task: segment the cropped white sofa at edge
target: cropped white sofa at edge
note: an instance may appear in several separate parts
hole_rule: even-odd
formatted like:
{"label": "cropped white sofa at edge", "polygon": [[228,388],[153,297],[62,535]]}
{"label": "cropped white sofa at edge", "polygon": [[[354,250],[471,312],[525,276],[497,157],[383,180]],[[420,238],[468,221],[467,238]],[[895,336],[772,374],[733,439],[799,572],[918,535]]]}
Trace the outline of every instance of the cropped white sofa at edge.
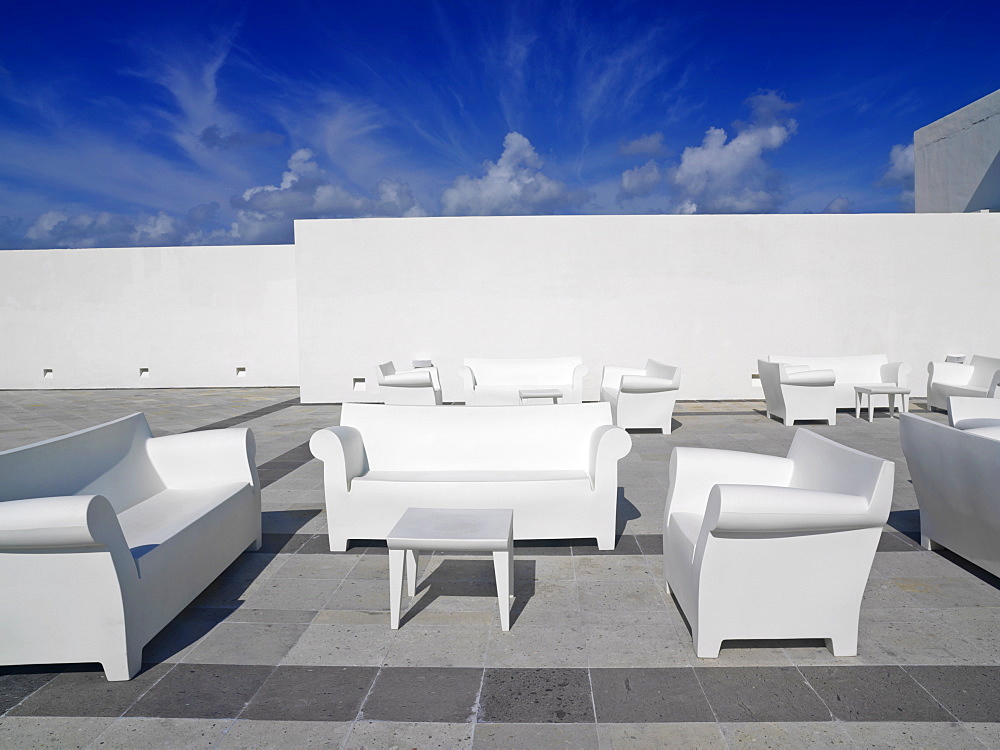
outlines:
{"label": "cropped white sofa at edge", "polygon": [[[835,409],[856,409],[856,395],[853,386],[882,384],[908,387],[908,377],[912,370],[909,364],[902,362],[889,362],[886,354],[867,355],[809,356],[769,355],[769,362],[780,362],[792,365],[805,365],[811,370],[832,370],[837,378],[834,386],[835,398]],[[888,395],[871,395],[873,406],[888,408]]]}
{"label": "cropped white sofa at edge", "polygon": [[800,427],[785,458],[748,453],[689,447],[675,447],[671,459],[664,525],[664,569],[668,589],[673,592],[691,627],[697,657],[717,657],[723,640],[823,638],[835,656],[856,656],[860,605],[883,526],[889,515],[893,488],[894,463],[851,449]]}
{"label": "cropped white sofa at edge", "polygon": [[1000,575],[1000,505],[998,491],[1000,487],[1000,427],[958,429],[917,415],[901,414],[900,437],[919,508],[922,546],[927,549],[944,547],[996,575]]}
{"label": "cropped white sofa at edge", "polygon": [[0,665],[101,662],[109,681],[127,680],[140,669],[142,648],[245,550],[258,550],[261,543],[261,505],[253,436],[249,429],[222,429],[153,438],[143,413],[137,414],[57,438],[0,453]]}
{"label": "cropped white sofa at edge", "polygon": [[519,390],[560,389],[564,396],[558,401],[562,404],[582,403],[583,379],[587,372],[581,357],[561,357],[557,358],[516,359],[464,359],[461,373],[463,381],[466,405],[519,405]]}
{"label": "cropped white sofa at edge", "polygon": [[949,425],[958,429],[985,436],[1000,439],[1000,398],[961,397],[951,396],[948,400]]}
{"label": "cropped white sofa at edge", "polygon": [[1000,359],[977,355],[973,355],[966,364],[955,362],[930,362],[928,366],[927,402],[929,409],[947,410],[947,399],[952,396],[977,397],[994,397],[998,378],[1000,375]]}
{"label": "cropped white sofa at edge", "polygon": [[442,405],[442,391],[436,366],[397,371],[392,361],[378,365],[377,381],[384,403],[402,405]]}
{"label": "cropped white sofa at edge", "polygon": [[758,359],[758,370],[765,399],[767,417],[777,416],[788,427],[798,420],[822,420],[833,426],[836,422],[836,411],[835,374],[831,369],[814,370],[805,365],[789,365],[782,362],[769,362]]}
{"label": "cropped white sofa at edge", "polygon": [[668,365],[649,359],[645,368],[635,368],[615,366],[603,367],[600,400],[611,404],[614,424],[624,428],[659,429],[666,435],[672,432],[672,419],[681,379],[681,368]]}
{"label": "cropped white sofa at edge", "polygon": [[618,480],[617,463],[631,449],[631,439],[623,429],[612,425],[610,407],[605,402],[534,408],[515,406],[435,408],[344,403],[340,426],[318,430],[309,441],[313,455],[323,462],[330,550],[344,551],[352,539],[385,539],[407,507],[514,509],[514,539],[595,538],[602,551],[615,548]]}

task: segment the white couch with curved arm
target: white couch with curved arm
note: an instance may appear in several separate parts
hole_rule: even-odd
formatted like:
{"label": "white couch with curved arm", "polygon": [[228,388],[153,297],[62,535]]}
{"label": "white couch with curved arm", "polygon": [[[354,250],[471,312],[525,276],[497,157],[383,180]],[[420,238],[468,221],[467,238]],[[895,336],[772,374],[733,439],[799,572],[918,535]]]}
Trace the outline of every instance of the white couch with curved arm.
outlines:
{"label": "white couch with curved arm", "polygon": [[957,423],[969,425],[964,429],[952,427],[917,415],[901,414],[900,439],[919,507],[921,543],[925,549],[946,548],[988,571],[1000,577],[1000,503],[997,498],[1000,485],[1000,426],[976,423],[977,418],[966,416]]}
{"label": "white couch with curved arm", "polygon": [[393,362],[389,361],[378,365],[377,381],[384,403],[400,405],[442,405],[442,391],[436,366],[406,370],[396,370]]}
{"label": "white couch with curved arm", "polygon": [[[833,370],[836,381],[834,387],[836,409],[856,409],[856,395],[854,387],[858,385],[892,385],[905,388],[908,384],[908,378],[912,368],[906,362],[890,362],[886,354],[867,355],[813,356],[769,355],[769,362],[780,362],[795,366],[804,366],[812,370]],[[872,394],[872,406],[880,408],[888,408],[888,395]]]}
{"label": "white couch with curved arm", "polygon": [[461,373],[463,381],[466,405],[514,405],[520,403],[519,390],[559,389],[564,395],[558,401],[563,404],[582,403],[583,379],[588,372],[580,357],[492,359],[470,358],[464,359]]}
{"label": "white couch with curved arm", "polygon": [[643,428],[660,429],[665,434],[670,434],[672,429],[672,419],[681,379],[680,367],[671,366],[649,359],[645,368],[633,368],[608,365],[603,368],[600,401],[610,402],[615,425],[625,428]]}
{"label": "white couch with curved arm", "polygon": [[0,453],[0,665],[101,662],[109,680],[127,680],[140,669],[142,648],[244,551],[259,549],[261,542],[261,505],[253,436],[249,429],[233,428],[153,438],[143,413],[137,414],[57,438]]}
{"label": "white couch with curved arm", "polygon": [[618,484],[617,462],[631,449],[631,439],[623,429],[613,426],[608,403],[571,404],[554,408],[494,407],[432,408],[349,403],[343,406],[340,425],[316,431],[310,440],[311,453],[323,462],[329,540],[332,551],[346,551],[351,539],[385,539],[407,507],[514,509],[514,539],[595,538],[602,551],[615,548]]}
{"label": "white couch with curved arm", "polygon": [[948,398],[952,396],[967,397],[995,397],[998,383],[1000,383],[1000,358],[992,358],[974,354],[967,363],[951,362],[930,362],[928,366],[927,405],[929,409],[947,410]]}
{"label": "white couch with curved arm", "polygon": [[893,489],[894,463],[854,450],[799,428],[786,457],[691,447],[675,447],[670,461],[670,482],[664,517],[664,567],[666,580],[691,626],[696,654],[703,658],[716,658],[724,639],[788,639],[823,638],[835,656],[856,656],[860,605],[880,536],[889,514]]}
{"label": "white couch with curved arm", "polygon": [[767,417],[777,416],[787,427],[797,420],[822,420],[833,426],[836,422],[836,396],[834,387],[836,380],[835,373],[829,369],[814,370],[805,365],[796,365],[758,360],[758,370],[765,399]]}

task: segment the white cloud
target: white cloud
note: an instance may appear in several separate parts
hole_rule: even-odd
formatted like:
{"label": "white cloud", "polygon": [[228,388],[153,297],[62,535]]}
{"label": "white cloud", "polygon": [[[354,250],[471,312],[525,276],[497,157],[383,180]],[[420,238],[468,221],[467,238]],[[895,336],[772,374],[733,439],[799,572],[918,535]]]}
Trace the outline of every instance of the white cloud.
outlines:
{"label": "white cloud", "polygon": [[279,185],[253,186],[231,200],[236,211],[240,237],[246,242],[288,242],[292,241],[292,219],[357,217],[362,216],[422,216],[427,214],[416,201],[408,185],[397,180],[383,179],[375,187],[373,198],[357,195],[332,182],[328,175],[315,162],[313,153],[308,149],[299,149],[291,157]]}
{"label": "white cloud", "polygon": [[648,195],[662,182],[663,176],[659,167],[655,161],[651,160],[644,165],[627,170],[621,175],[621,186],[616,200],[619,204],[626,200]]}
{"label": "white cloud", "polygon": [[831,214],[840,214],[853,213],[854,209],[854,201],[844,196],[837,196],[832,200],[822,209],[822,213]]}
{"label": "white cloud", "polygon": [[772,92],[751,97],[748,102],[754,114],[753,122],[736,124],[737,134],[731,140],[723,129],[714,127],[707,130],[701,146],[684,148],[680,163],[671,173],[670,178],[680,192],[680,204],[689,208],[694,205],[699,213],[759,213],[776,211],[782,198],[776,173],[764,159],[765,152],[780,148],[796,131],[796,122],[784,116],[783,112],[792,106]]}
{"label": "white cloud", "polygon": [[541,170],[543,163],[527,138],[516,132],[511,132],[504,138],[504,150],[496,163],[487,160],[483,165],[484,176],[476,178],[466,175],[459,176],[441,195],[443,215],[511,215],[546,214],[579,206],[588,198],[585,193],[570,190],[566,184],[545,175]]}
{"label": "white cloud", "polygon": [[646,155],[656,157],[662,156],[666,153],[666,149],[663,143],[663,133],[658,131],[653,133],[644,135],[631,141],[620,144],[619,151],[622,155]]}
{"label": "white cloud", "polygon": [[75,212],[53,210],[42,213],[23,234],[21,247],[67,248],[160,246],[232,243],[238,236],[233,226],[230,230],[209,227],[218,214],[218,204],[208,206],[203,205],[191,210],[185,218],[162,211],[155,215],[143,214],[133,216],[108,212]]}
{"label": "white cloud", "polygon": [[882,178],[882,183],[902,187],[898,197],[902,209],[910,211],[914,210],[915,200],[914,185],[915,175],[914,144],[905,145],[898,144],[891,147],[888,167]]}

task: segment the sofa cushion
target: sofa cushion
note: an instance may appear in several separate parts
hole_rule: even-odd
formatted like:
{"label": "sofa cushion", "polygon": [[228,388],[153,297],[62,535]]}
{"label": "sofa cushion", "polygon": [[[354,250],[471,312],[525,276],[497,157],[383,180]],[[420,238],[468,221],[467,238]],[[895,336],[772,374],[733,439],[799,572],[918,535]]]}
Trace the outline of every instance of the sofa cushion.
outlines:
{"label": "sofa cushion", "polygon": [[465,470],[467,471],[371,471],[353,480],[358,483],[372,482],[513,482],[525,481],[531,482],[546,481],[582,481],[589,482],[588,474],[583,471],[566,470],[508,471],[497,470],[485,471]]}

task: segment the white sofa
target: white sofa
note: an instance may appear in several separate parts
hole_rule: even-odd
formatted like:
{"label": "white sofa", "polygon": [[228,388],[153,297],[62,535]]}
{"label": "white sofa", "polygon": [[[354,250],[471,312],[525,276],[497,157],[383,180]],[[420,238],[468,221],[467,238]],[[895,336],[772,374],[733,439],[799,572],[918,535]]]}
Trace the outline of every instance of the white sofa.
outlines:
{"label": "white sofa", "polygon": [[785,458],[749,453],[686,447],[673,449],[663,535],[665,579],[691,626],[696,654],[703,658],[717,657],[723,640],[824,638],[835,656],[856,655],[860,604],[883,526],[889,515],[893,488],[894,463],[845,447],[800,427]]}
{"label": "white sofa", "polygon": [[672,417],[680,386],[681,372],[679,367],[671,366],[649,359],[645,368],[634,368],[615,366],[603,367],[600,400],[611,404],[614,424],[624,428],[642,428],[659,429],[665,434],[670,434],[672,429]]}
{"label": "white sofa", "polygon": [[463,381],[466,405],[519,405],[519,390],[558,389],[563,393],[560,404],[582,403],[583,379],[587,372],[581,357],[561,357],[557,358],[514,359],[464,359],[461,373]]}
{"label": "white sofa", "polygon": [[805,365],[789,365],[784,363],[758,360],[758,371],[765,398],[767,417],[777,416],[787,427],[798,420],[821,420],[833,426],[836,422],[836,399],[835,388],[836,376],[831,369],[814,370]]}
{"label": "white sofa", "polygon": [[977,355],[973,355],[966,364],[955,362],[930,362],[928,366],[927,402],[929,409],[947,410],[947,401],[950,396],[971,397],[994,397],[1000,374],[1000,359]]}
{"label": "white sofa", "polygon": [[997,498],[1000,485],[1000,435],[995,427],[959,429],[916,415],[901,414],[900,438],[919,507],[922,546],[927,549],[943,546],[995,575],[1000,575],[1000,503]]}
{"label": "white sofa", "polygon": [[261,505],[253,436],[249,429],[223,429],[153,438],[143,413],[137,414],[57,438],[0,453],[0,665],[78,662],[101,662],[109,680],[127,680],[139,670],[144,646],[244,551],[259,549],[261,542]]}
{"label": "white sofa", "polygon": [[416,368],[408,370],[396,370],[393,362],[378,364],[377,381],[384,403],[402,405],[442,405],[442,391],[436,367]]}
{"label": "white sofa", "polygon": [[343,405],[341,425],[316,431],[309,442],[313,455],[323,462],[330,550],[345,551],[351,539],[384,539],[408,507],[459,508],[510,508],[514,510],[514,539],[596,538],[600,549],[614,549],[618,485],[617,462],[629,452],[632,440],[623,429],[613,426],[609,404],[595,403],[543,408],[505,407],[407,407],[349,403]]}
{"label": "white sofa", "polygon": [[951,396],[948,400],[948,407],[949,423],[952,427],[993,438],[1000,439],[1000,399],[993,398],[963,397]]}
{"label": "white sofa", "polygon": [[[836,408],[854,410],[856,406],[855,385],[893,385],[905,388],[908,384],[908,378],[912,368],[905,362],[890,362],[885,354],[866,355],[823,356],[819,357],[807,356],[769,355],[769,362],[780,362],[792,365],[803,365],[812,370],[832,370],[837,378],[834,388]],[[872,395],[873,406],[888,408],[888,395]]]}

